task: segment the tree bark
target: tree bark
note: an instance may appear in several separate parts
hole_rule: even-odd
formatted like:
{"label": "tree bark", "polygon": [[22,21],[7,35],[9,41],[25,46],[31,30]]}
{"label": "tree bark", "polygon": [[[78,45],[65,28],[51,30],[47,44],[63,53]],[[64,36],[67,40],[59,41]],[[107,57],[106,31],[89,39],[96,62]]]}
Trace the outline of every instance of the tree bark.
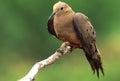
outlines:
{"label": "tree bark", "polygon": [[60,46],[61,47],[57,49],[57,51],[46,59],[36,63],[31,69],[28,73],[29,74],[25,74],[27,75],[25,76],[19,80],[17,81],[34,81],[35,79],[35,77],[39,70],[40,70],[46,66],[49,65],[53,63],[62,56],[68,53],[71,49],[70,43],[69,42],[65,42]]}

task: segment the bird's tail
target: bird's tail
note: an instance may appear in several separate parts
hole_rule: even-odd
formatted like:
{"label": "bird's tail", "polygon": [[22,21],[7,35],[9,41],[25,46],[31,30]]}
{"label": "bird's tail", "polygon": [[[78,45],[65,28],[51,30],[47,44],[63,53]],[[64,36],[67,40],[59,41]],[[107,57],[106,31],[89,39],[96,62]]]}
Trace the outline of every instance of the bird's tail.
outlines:
{"label": "bird's tail", "polygon": [[95,44],[92,44],[86,48],[83,48],[84,51],[87,59],[89,61],[89,65],[90,64],[94,74],[96,71],[97,74],[98,79],[99,77],[99,71],[100,69],[102,73],[104,76],[104,71],[102,65],[101,56],[100,58],[100,53]]}

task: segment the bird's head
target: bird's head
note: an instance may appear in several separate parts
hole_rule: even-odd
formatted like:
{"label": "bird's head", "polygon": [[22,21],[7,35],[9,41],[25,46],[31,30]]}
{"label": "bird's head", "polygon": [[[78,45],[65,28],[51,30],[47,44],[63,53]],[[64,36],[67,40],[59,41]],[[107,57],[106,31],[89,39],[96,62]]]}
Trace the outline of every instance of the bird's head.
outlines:
{"label": "bird's head", "polygon": [[53,9],[53,13],[57,15],[63,15],[67,13],[72,11],[71,7],[67,4],[64,2],[59,1],[59,3],[58,1],[55,5],[54,3]]}

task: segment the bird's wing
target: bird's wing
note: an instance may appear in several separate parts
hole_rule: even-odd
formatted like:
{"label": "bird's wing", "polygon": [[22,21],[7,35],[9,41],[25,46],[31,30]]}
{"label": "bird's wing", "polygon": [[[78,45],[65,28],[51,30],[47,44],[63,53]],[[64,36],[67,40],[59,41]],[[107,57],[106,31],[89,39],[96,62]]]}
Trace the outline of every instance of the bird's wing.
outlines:
{"label": "bird's wing", "polygon": [[47,24],[48,28],[48,32],[53,35],[56,36],[56,34],[54,28],[54,17],[55,13],[52,13],[48,19],[48,23]]}
{"label": "bird's wing", "polygon": [[84,14],[80,13],[76,13],[74,16],[73,23],[74,28],[77,36],[80,41],[81,41],[83,50],[84,50],[86,57],[89,62],[94,73],[95,73],[96,70],[97,73],[98,78],[99,76],[99,68],[104,75],[102,64],[100,55],[98,50],[95,44],[96,34],[93,27],[90,22],[88,18],[88,16],[87,18]]}

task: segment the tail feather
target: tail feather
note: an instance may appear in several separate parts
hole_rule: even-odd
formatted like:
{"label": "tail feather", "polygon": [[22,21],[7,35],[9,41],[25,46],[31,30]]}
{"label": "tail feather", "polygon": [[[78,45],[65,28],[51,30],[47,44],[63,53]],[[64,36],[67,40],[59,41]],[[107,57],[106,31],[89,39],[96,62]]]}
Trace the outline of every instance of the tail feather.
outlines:
{"label": "tail feather", "polygon": [[101,71],[104,76],[104,71],[102,65],[101,59],[99,55],[97,53],[96,57],[98,58],[90,57],[89,54],[86,53],[85,56],[86,54],[87,59],[89,62],[93,71],[94,74],[96,71],[98,79],[99,77],[99,70],[101,70]]}
{"label": "tail feather", "polygon": [[99,78],[99,69],[104,76],[104,71],[102,65],[101,56],[100,58],[99,50],[95,47],[97,46],[94,46],[95,52],[92,48],[91,51],[89,48],[89,50],[84,48],[83,50],[84,50],[86,57],[92,69],[94,74],[96,73],[98,78]]}

